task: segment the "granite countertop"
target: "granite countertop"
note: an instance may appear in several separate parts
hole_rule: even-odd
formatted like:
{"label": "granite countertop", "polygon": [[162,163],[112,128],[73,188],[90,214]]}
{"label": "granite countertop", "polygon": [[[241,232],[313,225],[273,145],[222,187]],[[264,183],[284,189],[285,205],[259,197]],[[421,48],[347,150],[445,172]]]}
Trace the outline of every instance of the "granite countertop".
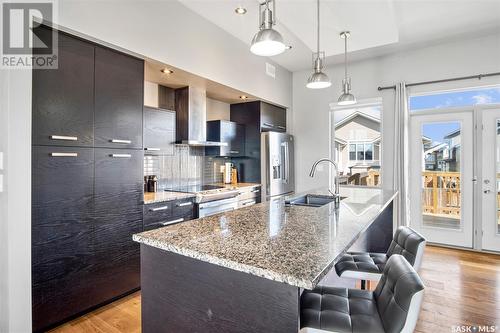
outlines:
{"label": "granite countertop", "polygon": [[149,204],[169,201],[195,197],[196,195],[192,193],[179,192],[165,191],[160,191],[158,192],[145,192],[144,195],[144,204]]}
{"label": "granite countertop", "polygon": [[[318,208],[299,206],[284,207],[284,197],[252,206],[133,235],[133,240],[147,245],[221,266],[307,289],[313,289],[332,267],[340,255],[350,247],[359,236],[375,219],[393,199],[397,193],[374,188],[341,187],[340,194],[344,197],[337,210],[333,203]],[[328,190],[324,188],[306,193],[328,194]]]}

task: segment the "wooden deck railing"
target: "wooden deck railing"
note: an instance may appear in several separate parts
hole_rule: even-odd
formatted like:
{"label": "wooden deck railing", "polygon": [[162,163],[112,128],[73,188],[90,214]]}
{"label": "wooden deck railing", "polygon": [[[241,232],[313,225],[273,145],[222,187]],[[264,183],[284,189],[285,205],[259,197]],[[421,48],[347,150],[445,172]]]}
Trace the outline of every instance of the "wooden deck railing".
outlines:
{"label": "wooden deck railing", "polygon": [[450,172],[428,171],[422,172],[423,180],[423,188],[422,197],[423,213],[445,216],[453,218],[460,218],[461,192],[461,185],[460,172]]}

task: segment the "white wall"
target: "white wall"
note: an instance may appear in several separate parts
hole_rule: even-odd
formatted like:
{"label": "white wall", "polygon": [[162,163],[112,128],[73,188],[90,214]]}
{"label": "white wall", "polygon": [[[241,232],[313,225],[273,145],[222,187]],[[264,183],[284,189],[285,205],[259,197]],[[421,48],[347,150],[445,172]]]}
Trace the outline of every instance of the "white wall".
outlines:
{"label": "white wall", "polygon": [[207,98],[207,121],[214,120],[230,120],[230,104],[220,101],[209,98]]}
{"label": "white wall", "polygon": [[[31,331],[31,72],[26,70],[8,71],[1,70],[0,73],[2,77],[1,82],[7,84],[2,90],[0,129],[0,148],[5,151],[4,158],[5,171],[6,175],[4,193],[0,193],[0,216],[2,220],[0,228],[0,249],[2,253],[0,257],[0,301],[1,311],[0,332],[23,333]],[[4,314],[3,306],[8,306]]]}
{"label": "white wall", "polygon": [[[391,85],[404,80],[408,83],[493,72],[500,72],[500,34],[458,41],[407,51],[354,63],[349,66],[349,73],[352,78],[353,92],[358,100],[383,97],[382,128],[383,141],[382,174],[383,187],[388,188],[392,187],[393,150],[392,133],[394,125],[394,90],[378,91],[376,87]],[[343,65],[326,68],[326,72],[333,81],[332,87],[317,92],[304,87],[310,71],[302,71],[293,73],[293,102],[292,125],[293,133],[296,137],[296,184],[298,192],[328,184],[328,167],[322,172],[318,172],[313,180],[308,176],[309,168],[316,159],[329,156],[329,103],[336,101],[341,91],[341,81],[343,77]],[[476,80],[471,80],[415,87],[410,89],[410,93],[492,84],[500,84],[500,76]]]}
{"label": "white wall", "polygon": [[[276,80],[264,74],[266,59],[252,55],[244,43],[189,10],[176,1],[130,1],[110,0],[102,1],[84,0],[76,1],[59,1],[59,18],[55,23],[92,37],[162,62],[284,106],[290,107],[292,103],[291,73],[276,64]],[[0,232],[0,332],[23,333],[31,331],[31,182],[31,75],[30,71],[12,70],[10,72],[0,71],[2,85],[6,83],[6,88],[2,90],[0,128],[0,149],[5,149],[7,193],[0,193],[0,218],[2,222]]]}
{"label": "white wall", "polygon": [[265,62],[271,60],[251,54],[247,45],[212,23],[198,15],[176,1],[128,0],[59,0],[59,18],[57,22],[63,26],[105,41],[217,82],[284,106],[290,107],[292,102],[291,73],[273,62],[276,67],[276,78],[274,79],[265,74]]}

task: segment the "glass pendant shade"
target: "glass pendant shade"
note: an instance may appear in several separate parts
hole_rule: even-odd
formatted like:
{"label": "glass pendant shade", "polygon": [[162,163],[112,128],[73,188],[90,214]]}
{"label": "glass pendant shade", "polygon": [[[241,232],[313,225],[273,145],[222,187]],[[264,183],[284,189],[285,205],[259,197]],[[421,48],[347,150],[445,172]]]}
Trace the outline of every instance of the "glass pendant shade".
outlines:
{"label": "glass pendant shade", "polygon": [[271,28],[267,29],[263,29],[257,32],[252,41],[250,51],[255,54],[261,56],[273,56],[282,53],[286,50],[286,46],[284,43],[282,35],[277,31]]}

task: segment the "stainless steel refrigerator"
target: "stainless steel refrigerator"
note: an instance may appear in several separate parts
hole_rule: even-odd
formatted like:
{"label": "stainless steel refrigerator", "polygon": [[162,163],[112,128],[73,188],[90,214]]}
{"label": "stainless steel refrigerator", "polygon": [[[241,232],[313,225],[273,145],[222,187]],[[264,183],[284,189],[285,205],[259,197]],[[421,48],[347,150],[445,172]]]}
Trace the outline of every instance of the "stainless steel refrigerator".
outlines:
{"label": "stainless steel refrigerator", "polygon": [[265,132],[261,134],[261,174],[263,195],[263,199],[289,194],[295,190],[294,173],[294,140],[293,136],[285,133],[273,132]]}

